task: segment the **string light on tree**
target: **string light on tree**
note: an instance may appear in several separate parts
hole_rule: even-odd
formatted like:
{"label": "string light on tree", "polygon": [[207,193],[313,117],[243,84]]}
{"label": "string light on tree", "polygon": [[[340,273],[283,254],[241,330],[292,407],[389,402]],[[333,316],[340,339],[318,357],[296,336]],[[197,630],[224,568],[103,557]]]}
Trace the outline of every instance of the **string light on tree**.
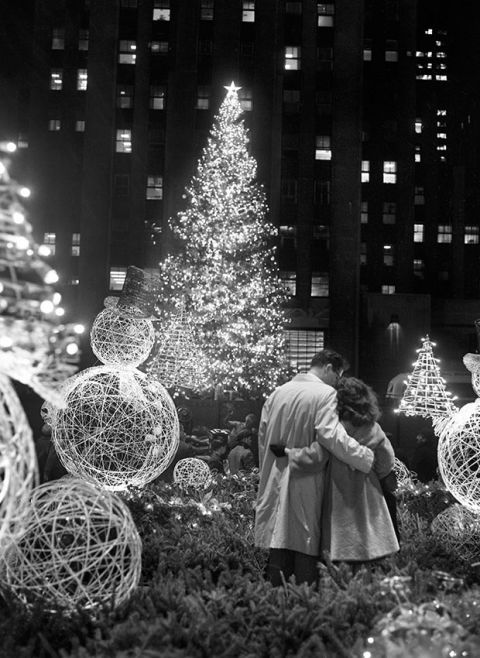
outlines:
{"label": "string light on tree", "polygon": [[198,163],[197,171],[186,190],[187,208],[169,223],[178,245],[178,251],[169,255],[160,265],[162,283],[160,316],[166,319],[179,308],[181,299],[185,299],[185,310],[189,325],[196,328],[198,335],[198,351],[204,358],[206,369],[200,388],[210,390],[218,385],[254,396],[268,393],[278,384],[287,367],[285,331],[286,317],[284,306],[286,295],[277,270],[274,242],[277,232],[274,226],[264,219],[267,211],[264,191],[256,181],[256,161],[248,152],[248,135],[241,118],[242,110],[238,96],[239,88],[233,83],[227,87],[227,93],[213,124],[207,144]]}
{"label": "string light on tree", "polygon": [[436,429],[439,423],[447,422],[458,409],[453,402],[450,392],[446,390],[445,379],[440,375],[439,360],[433,356],[433,348],[436,344],[431,341],[427,335],[422,341],[422,347],[417,350],[418,356],[412,372],[408,377],[407,386],[397,411],[404,413],[408,416],[421,416],[433,419]]}

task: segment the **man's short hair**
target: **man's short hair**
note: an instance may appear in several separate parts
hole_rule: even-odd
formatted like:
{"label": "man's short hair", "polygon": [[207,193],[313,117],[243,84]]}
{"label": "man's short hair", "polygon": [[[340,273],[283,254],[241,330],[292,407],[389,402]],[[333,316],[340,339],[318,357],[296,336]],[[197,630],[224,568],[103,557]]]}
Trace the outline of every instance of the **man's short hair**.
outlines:
{"label": "man's short hair", "polygon": [[313,357],[310,363],[310,368],[317,367],[323,367],[330,363],[334,371],[338,373],[342,371],[347,371],[349,367],[349,363],[338,353],[331,349],[325,348],[316,353]]}

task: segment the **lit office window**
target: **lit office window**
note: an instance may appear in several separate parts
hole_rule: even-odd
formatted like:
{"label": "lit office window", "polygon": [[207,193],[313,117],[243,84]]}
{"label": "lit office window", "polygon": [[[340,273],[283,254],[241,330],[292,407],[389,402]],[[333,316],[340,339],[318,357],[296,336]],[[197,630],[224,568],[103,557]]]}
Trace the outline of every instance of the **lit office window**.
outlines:
{"label": "lit office window", "polygon": [[397,177],[397,163],[394,161],[384,161],[383,166],[383,182],[388,184],[392,184],[396,183]]}
{"label": "lit office window", "polygon": [[423,243],[424,239],[424,225],[422,224],[414,224],[413,241],[417,243]]}
{"label": "lit office window", "polygon": [[415,133],[420,134],[422,133],[423,127],[423,123],[421,119],[417,118],[416,120],[415,118]]}
{"label": "lit office window", "polygon": [[368,201],[361,201],[361,207],[360,220],[361,224],[368,224]]}
{"label": "lit office window", "polygon": [[252,92],[251,89],[241,88],[238,93],[239,100],[241,106],[244,111],[251,111],[253,108]]}
{"label": "lit office window", "polygon": [[169,49],[169,46],[168,41],[151,41],[149,44],[150,51],[153,53],[157,53],[164,54],[168,53]]}
{"label": "lit office window", "polygon": [[366,242],[361,242],[360,245],[360,265],[366,265],[367,263],[367,246]]}
{"label": "lit office window", "polygon": [[362,160],[361,165],[361,182],[364,183],[369,182],[370,170],[370,161],[366,160]]}
{"label": "lit office window", "polygon": [[80,254],[80,233],[72,233],[71,254],[71,255],[76,257],[81,255]]}
{"label": "lit office window", "polygon": [[154,176],[147,176],[146,200],[163,200],[163,177],[158,175]]}
{"label": "lit office window", "polygon": [[312,273],[311,294],[312,297],[329,297],[329,279],[328,274],[322,274]]}
{"label": "lit office window", "polygon": [[370,39],[365,39],[364,41],[363,54],[363,60],[366,61],[372,61],[372,40]]}
{"label": "lit office window", "polygon": [[152,85],[150,88],[150,109],[157,110],[161,110],[165,109],[166,87],[163,85]]}
{"label": "lit office window", "polygon": [[388,202],[383,202],[383,211],[382,218],[383,224],[392,225],[396,223],[396,215],[397,207],[396,202],[386,201]]}
{"label": "lit office window", "polygon": [[415,148],[415,161],[416,163],[420,163],[421,161],[421,149],[419,145],[416,145]]}
{"label": "lit office window", "polygon": [[63,86],[63,69],[51,69],[50,76],[50,90],[56,90],[54,91],[62,90]]}
{"label": "lit office window", "polygon": [[315,160],[331,160],[332,156],[331,143],[331,139],[329,135],[316,136]]}
{"label": "lit office window", "polygon": [[126,109],[133,107],[133,101],[134,89],[133,85],[123,85],[117,85],[116,107]]}
{"label": "lit office window", "polygon": [[170,21],[170,0],[154,0],[153,17],[153,21],[158,21],[162,20],[166,21]]}
{"label": "lit office window", "polygon": [[197,96],[196,109],[201,110],[208,110],[210,105],[210,88],[207,86],[199,86],[197,90]]}
{"label": "lit office window", "polygon": [[110,270],[110,276],[109,289],[112,291],[120,291],[123,289],[124,281],[125,281],[127,268],[125,267],[112,267]]}
{"label": "lit office window", "polygon": [[395,285],[387,284],[383,284],[381,287],[381,293],[386,295],[389,294],[395,294]]}
{"label": "lit office window", "polygon": [[48,127],[49,131],[54,131],[52,132],[60,131],[61,129],[61,120],[57,119],[51,119],[50,121],[49,119]]}
{"label": "lit office window", "polygon": [[285,65],[284,63],[285,70],[299,70],[301,67],[301,48],[296,46],[286,46],[285,49]]}
{"label": "lit office window", "polygon": [[85,120],[76,120],[75,125],[75,131],[78,132],[84,132],[85,130],[86,125]]}
{"label": "lit office window", "polygon": [[45,245],[48,249],[50,253],[49,254],[50,256],[54,256],[56,251],[56,233],[54,232],[45,232],[43,238],[43,245]]}
{"label": "lit office window", "polygon": [[424,259],[414,259],[413,262],[413,269],[414,275],[418,278],[423,279],[424,277],[425,264],[423,260]]}
{"label": "lit office window", "polygon": [[296,296],[296,271],[280,271],[280,278],[281,280],[287,295]]}
{"label": "lit office window", "polygon": [[132,153],[132,144],[131,129],[117,129],[116,134],[116,152],[121,153]]}
{"label": "lit office window", "polygon": [[19,133],[18,135],[17,144],[17,148],[19,149],[23,149],[28,148],[29,144],[28,141],[28,137],[27,133]]}
{"label": "lit office window", "polygon": [[386,44],[385,57],[385,62],[398,62],[398,42],[395,40],[387,40]]}
{"label": "lit office window", "polygon": [[87,69],[78,69],[77,72],[77,90],[82,91],[83,91],[87,90],[88,80],[88,76]]}
{"label": "lit office window", "polygon": [[52,50],[64,50],[65,44],[65,28],[54,28],[52,31],[52,42],[51,46]]}
{"label": "lit office window", "polygon": [[316,329],[293,329],[287,330],[288,352],[288,357],[290,365],[296,370],[305,372],[309,369],[311,360],[315,354],[324,348],[324,331]]}
{"label": "lit office window", "polygon": [[251,0],[243,0],[242,7],[242,22],[255,22],[255,2]]}
{"label": "lit office window", "polygon": [[135,64],[136,60],[136,41],[132,40],[119,40],[119,53],[118,62],[121,64]]}
{"label": "lit office window", "polygon": [[214,17],[214,0],[201,0],[200,12],[200,16],[201,20],[207,20],[211,21]]}
{"label": "lit office window", "polygon": [[452,243],[452,225],[438,225],[437,236],[437,243]]}
{"label": "lit office window", "polygon": [[467,244],[479,244],[479,226],[469,225],[471,226],[465,226],[464,243]]}
{"label": "lit office window", "polygon": [[334,18],[333,18],[335,6],[331,3],[324,4],[320,3],[317,3],[317,23],[318,27],[333,27],[334,22]]}
{"label": "lit office window", "polygon": [[391,244],[385,244],[383,247],[383,264],[386,266],[390,267],[394,265],[394,261],[393,248]]}
{"label": "lit office window", "polygon": [[424,187],[422,186],[415,186],[414,199],[414,204],[417,205],[423,205],[425,204],[425,200]]}
{"label": "lit office window", "polygon": [[75,286],[79,285],[80,281],[78,278],[73,278],[71,279],[70,280],[70,285]]}
{"label": "lit office window", "polygon": [[85,29],[80,29],[79,31],[78,48],[79,50],[84,51],[88,51],[89,43],[89,30]]}

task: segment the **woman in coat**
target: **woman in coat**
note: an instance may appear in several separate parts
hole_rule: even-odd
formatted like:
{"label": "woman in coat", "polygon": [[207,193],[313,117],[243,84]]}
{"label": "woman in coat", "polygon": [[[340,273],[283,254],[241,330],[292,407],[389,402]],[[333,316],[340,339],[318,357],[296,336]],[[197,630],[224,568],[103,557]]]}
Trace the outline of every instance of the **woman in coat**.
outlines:
{"label": "woman in coat", "polygon": [[399,547],[394,527],[381,486],[380,480],[391,472],[394,462],[394,450],[377,421],[380,415],[376,396],[372,389],[359,379],[350,377],[340,380],[337,391],[337,409],[340,421],[349,435],[365,446],[375,446],[375,462],[372,470],[365,474],[351,469],[345,464],[332,455],[327,470],[327,479],[324,503],[322,513],[322,550],[329,550],[331,561],[366,561],[380,558],[398,551]]}

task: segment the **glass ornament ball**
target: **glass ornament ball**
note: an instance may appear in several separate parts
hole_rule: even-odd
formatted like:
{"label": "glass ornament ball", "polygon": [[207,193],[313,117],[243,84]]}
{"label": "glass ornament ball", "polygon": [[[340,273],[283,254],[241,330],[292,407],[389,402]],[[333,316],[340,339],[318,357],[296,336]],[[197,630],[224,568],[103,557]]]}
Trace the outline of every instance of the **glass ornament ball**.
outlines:
{"label": "glass ornament ball", "polygon": [[197,458],[186,458],[178,461],[173,472],[173,482],[182,487],[193,487],[199,489],[208,487],[211,482],[211,472],[209,467],[205,461]]}
{"label": "glass ornament ball", "polygon": [[98,314],[93,323],[90,335],[92,350],[99,360],[106,364],[122,366],[137,366],[146,360],[154,344],[155,338],[155,333],[152,320],[124,315],[113,309],[107,308]]}
{"label": "glass ornament ball", "polygon": [[438,463],[440,474],[446,487],[459,502],[473,512],[480,513],[480,398],[474,402],[464,405],[452,418],[441,434],[438,445]]}
{"label": "glass ornament ball", "polygon": [[177,450],[179,442],[179,424],[177,412],[172,399],[160,383],[136,369],[122,369],[105,365],[87,369],[64,384],[64,406],[56,411],[52,426],[52,439],[59,458],[69,472],[107,489],[120,490],[133,486],[141,487],[158,477],[168,466]]}
{"label": "glass ornament ball", "polygon": [[32,604],[36,601],[55,610],[59,608],[74,611],[80,607],[87,610],[106,605],[118,606],[129,598],[139,583],[141,572],[141,540],[127,505],[116,495],[100,489],[78,478],[64,477],[58,480],[41,485],[33,493],[29,520],[22,533],[12,545],[8,546],[6,564],[6,580],[15,594],[26,604]]}

